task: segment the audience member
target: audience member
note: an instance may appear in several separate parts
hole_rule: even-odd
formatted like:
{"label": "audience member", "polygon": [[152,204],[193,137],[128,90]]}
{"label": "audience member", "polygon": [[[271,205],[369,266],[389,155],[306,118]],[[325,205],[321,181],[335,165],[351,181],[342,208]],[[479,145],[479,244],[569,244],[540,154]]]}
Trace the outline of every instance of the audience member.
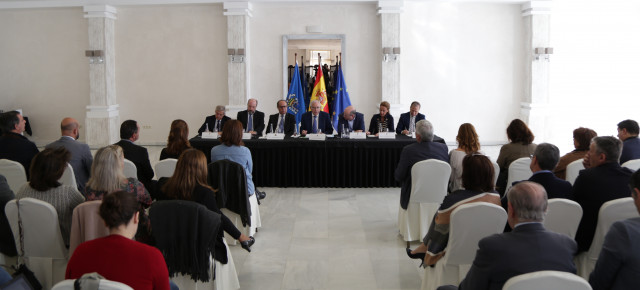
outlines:
{"label": "audience member", "polygon": [[537,145],[531,160],[530,168],[533,174],[529,179],[529,181],[535,182],[543,186],[547,193],[548,199],[559,198],[573,199],[571,195],[571,183],[565,180],[557,178],[552,172],[559,160],[559,150],[555,145],[547,143],[542,143]]}
{"label": "audience member", "polygon": [[205,118],[205,121],[199,129],[198,132],[199,134],[205,131],[212,132],[216,132],[221,133],[224,126],[225,122],[232,119],[225,115],[226,109],[223,105],[218,105],[215,109],[215,114]]}
{"label": "audience member", "polygon": [[464,188],[462,184],[462,174],[463,170],[462,161],[466,155],[480,153],[480,147],[479,138],[473,125],[469,123],[465,123],[460,125],[456,139],[459,148],[450,151],[449,156],[451,168],[451,174],[449,182],[449,192],[453,192]]}
{"label": "audience member", "polygon": [[353,106],[349,106],[344,109],[343,113],[340,114],[338,118],[338,126],[337,130],[339,130],[338,134],[341,135],[342,133],[342,128],[349,130],[349,132],[364,132],[365,128],[364,117],[362,113],[358,113]]}
{"label": "audience member", "polygon": [[42,151],[35,156],[30,167],[31,177],[30,181],[22,186],[16,194],[16,199],[29,198],[33,198],[44,201],[52,205],[57,212],[60,230],[65,244],[68,248],[69,244],[73,210],[76,206],[85,201],[83,196],[78,191],[76,186],[62,185],[58,181],[62,176],[71,157],[71,153],[63,147],[59,147],[55,149],[50,148]]}
{"label": "audience member", "polygon": [[140,128],[137,122],[133,120],[126,120],[121,124],[120,133],[121,140],[113,145],[121,146],[124,158],[134,163],[136,167],[138,180],[142,182],[148,190],[154,191],[155,185],[151,180],[154,176],[154,172],[151,166],[147,149],[133,143],[139,139],[139,134]]}
{"label": "audience member", "polygon": [[432,221],[428,232],[424,238],[422,244],[412,251],[408,247],[406,250],[410,258],[423,260],[423,265],[427,266],[434,265],[445,253],[445,249],[448,243],[451,214],[459,205],[476,202],[487,202],[500,205],[500,198],[498,194],[494,193],[494,168],[492,163],[489,158],[483,155],[475,154],[465,156],[462,161],[462,182],[464,188],[453,192],[445,197],[436,214]]}
{"label": "audience member", "polygon": [[385,132],[394,132],[394,122],[393,117],[390,113],[390,104],[386,101],[380,102],[379,110],[379,114],[374,114],[371,119],[367,135],[372,134],[377,136],[380,131]]}
{"label": "audience member", "polygon": [[0,209],[3,209],[0,213],[0,252],[6,256],[13,257],[17,255],[14,237],[6,216],[4,209],[7,203],[15,198],[14,194],[10,188],[5,177],[0,174]]}
{"label": "audience member", "polygon": [[[526,181],[519,183],[511,188],[508,193],[508,223],[515,230],[507,233],[495,234],[480,240],[475,258],[470,269],[458,289],[501,289],[507,280],[515,276],[532,272],[548,270],[576,273],[576,268],[573,260],[577,247],[575,242],[565,235],[546,230],[542,224],[547,208],[547,197],[543,187],[538,184]],[[444,286],[437,289],[455,289],[455,286]]]}
{"label": "audience member", "polygon": [[244,130],[249,133],[256,136],[261,137],[265,127],[264,118],[264,113],[256,110],[258,101],[252,98],[248,100],[247,105],[247,110],[244,110],[237,113],[236,119],[241,122]]}
{"label": "audience member", "polygon": [[2,132],[2,136],[0,136],[0,159],[6,159],[18,162],[24,167],[27,178],[29,180],[29,169],[32,159],[39,151],[34,143],[22,135],[25,130],[25,121],[22,116],[18,111],[11,111],[0,114],[0,127]]}
{"label": "audience member", "polygon": [[580,127],[573,131],[573,141],[575,149],[561,157],[554,171],[556,176],[561,179],[566,179],[566,170],[568,165],[572,162],[576,160],[583,159],[585,155],[589,149],[589,145],[592,138],[597,136],[597,133],[593,130],[588,128]]}
{"label": "audience member", "polygon": [[617,129],[618,133],[617,135],[620,140],[623,141],[623,146],[621,154],[619,163],[623,164],[629,160],[640,159],[640,138],[638,138],[639,130],[639,126],[637,122],[633,120],[628,119],[620,122]]}
{"label": "audience member", "polygon": [[421,120],[416,125],[416,143],[405,146],[402,150],[398,164],[394,173],[395,180],[402,183],[401,188],[400,206],[406,210],[410,199],[411,189],[411,169],[415,163],[425,160],[432,159],[440,160],[449,163],[449,158],[447,151],[447,146],[440,143],[433,142],[434,130],[432,124],[426,120]]}
{"label": "audience member", "polygon": [[[637,242],[640,238],[640,217],[635,217],[614,223],[607,234],[600,254],[594,269],[589,278],[589,282],[594,290],[607,289],[619,290],[630,289],[634,289],[637,285],[637,278],[640,274],[640,251],[637,246]],[[640,171],[636,171],[632,176],[629,183],[636,208],[640,211],[640,176]]]}
{"label": "audience member", "polygon": [[163,148],[160,155],[160,160],[171,158],[177,159],[183,151],[184,151],[192,147],[191,146],[188,138],[189,132],[188,124],[184,121],[179,119],[172,121],[169,134],[167,143],[167,147]]}
{"label": "audience member", "polygon": [[583,215],[576,233],[575,239],[578,243],[579,251],[587,251],[591,245],[598,219],[598,216],[601,205],[608,201],[620,198],[629,197],[631,192],[627,184],[632,172],[630,169],[622,167],[618,162],[623,143],[617,138],[608,136],[602,137],[594,137],[590,144],[590,148],[584,159],[585,170],[581,170],[573,186],[572,194],[575,201],[579,203],[583,210]]}
{"label": "audience member", "polygon": [[301,118],[301,125],[300,130],[302,137],[308,133],[312,133],[314,134],[318,133],[333,134],[333,129],[330,117],[328,113],[321,111],[321,105],[319,101],[313,100],[310,105],[311,111],[303,114]]}
{"label": "audience member", "polygon": [[0,286],[4,286],[2,285],[12,280],[12,278],[10,274],[5,270],[3,269],[5,268],[0,267]]}
{"label": "audience member", "polygon": [[69,162],[73,169],[78,189],[80,192],[84,192],[85,185],[90,175],[91,166],[93,158],[88,145],[77,141],[80,135],[79,132],[79,124],[77,120],[67,117],[62,120],[61,125],[61,133],[62,137],[58,140],[46,145],[45,148],[50,148],[65,147],[71,154],[71,158]]}
{"label": "audience member", "polygon": [[534,152],[536,145],[532,143],[534,139],[534,135],[524,122],[519,119],[513,119],[507,128],[506,132],[510,143],[502,146],[499,155],[497,159],[497,163],[500,167],[500,171],[497,182],[496,187],[501,196],[503,195],[507,185],[508,175],[508,169],[511,163],[516,160],[523,157],[530,157]]}
{"label": "audience member", "polygon": [[409,112],[401,114],[400,118],[396,127],[396,134],[404,134],[406,135],[416,131],[416,123],[421,120],[425,120],[425,115],[419,113],[421,106],[419,102],[415,101],[411,103]]}
{"label": "audience member", "polygon": [[287,102],[284,100],[278,100],[277,105],[278,113],[269,116],[269,119],[266,133],[272,133],[276,132],[279,133],[283,133],[287,136],[292,136],[295,132],[295,115],[287,113]]}
{"label": "audience member", "polygon": [[123,191],[116,191],[104,197],[99,212],[110,232],[109,236],[88,241],[79,245],[75,250],[67,265],[65,279],[76,279],[87,273],[96,272],[107,279],[123,283],[137,290],[142,289],[170,289],[169,274],[164,258],[158,249],[132,240],[137,230],[140,220],[137,199],[131,193]]}

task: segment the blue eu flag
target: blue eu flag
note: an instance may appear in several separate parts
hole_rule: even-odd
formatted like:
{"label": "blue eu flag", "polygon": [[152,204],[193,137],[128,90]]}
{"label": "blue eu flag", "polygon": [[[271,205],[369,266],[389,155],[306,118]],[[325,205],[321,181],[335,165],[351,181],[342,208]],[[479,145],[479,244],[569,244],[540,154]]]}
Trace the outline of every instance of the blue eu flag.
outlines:
{"label": "blue eu flag", "polygon": [[339,115],[343,112],[345,108],[351,105],[351,104],[341,67],[339,63],[337,71],[336,79],[335,83],[336,83],[334,95],[335,95],[334,108],[332,118],[332,122],[335,129],[340,130],[338,127],[338,119]]}

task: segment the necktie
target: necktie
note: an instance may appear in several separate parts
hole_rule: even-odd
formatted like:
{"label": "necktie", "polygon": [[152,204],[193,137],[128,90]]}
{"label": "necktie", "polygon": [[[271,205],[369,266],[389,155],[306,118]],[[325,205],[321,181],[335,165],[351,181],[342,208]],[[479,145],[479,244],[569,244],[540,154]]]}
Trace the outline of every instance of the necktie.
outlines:
{"label": "necktie", "polygon": [[317,133],[318,124],[317,123],[317,116],[314,116],[312,127],[313,127],[312,129],[312,133]]}
{"label": "necktie", "polygon": [[284,122],[284,115],[281,115],[279,127],[279,132],[281,133],[283,132]]}
{"label": "necktie", "polygon": [[215,127],[216,131],[219,131],[220,129],[220,120],[216,120],[216,124]]}
{"label": "necktie", "polygon": [[416,131],[415,130],[415,116],[412,116],[410,119],[409,131],[412,132]]}
{"label": "necktie", "polygon": [[253,113],[249,113],[247,129],[247,132],[249,132],[253,131],[253,126],[252,117]]}

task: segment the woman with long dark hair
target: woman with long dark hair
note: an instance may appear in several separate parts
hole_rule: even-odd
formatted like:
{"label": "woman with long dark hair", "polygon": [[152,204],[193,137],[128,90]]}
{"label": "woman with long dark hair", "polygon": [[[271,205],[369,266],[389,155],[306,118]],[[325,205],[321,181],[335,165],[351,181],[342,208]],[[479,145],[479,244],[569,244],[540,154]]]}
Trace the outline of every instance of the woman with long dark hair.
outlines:
{"label": "woman with long dark hair", "polygon": [[497,182],[496,187],[499,193],[503,195],[507,186],[508,174],[508,169],[511,163],[516,160],[523,157],[529,157],[534,153],[536,146],[533,142],[535,136],[524,122],[519,119],[513,119],[506,130],[507,136],[510,142],[507,144],[501,147],[497,162],[500,168],[500,171]]}
{"label": "woman with long dark hair", "polygon": [[184,121],[180,119],[176,119],[171,123],[169,137],[168,135],[167,147],[163,148],[160,155],[160,160],[171,158],[178,159],[181,153],[191,147],[188,137],[189,131],[188,124]]}

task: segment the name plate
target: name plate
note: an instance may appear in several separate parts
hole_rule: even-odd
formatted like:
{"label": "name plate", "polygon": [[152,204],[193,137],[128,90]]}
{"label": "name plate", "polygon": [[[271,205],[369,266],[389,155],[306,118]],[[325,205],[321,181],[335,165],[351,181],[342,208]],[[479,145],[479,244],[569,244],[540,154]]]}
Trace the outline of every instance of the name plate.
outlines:
{"label": "name plate", "polygon": [[326,137],[326,135],[321,133],[319,134],[307,134],[307,137],[310,139],[308,140],[321,141],[325,141]]}
{"label": "name plate", "polygon": [[267,133],[266,135],[266,139],[269,140],[283,140],[285,136],[285,134],[283,133]]}
{"label": "name plate", "polygon": [[349,134],[349,138],[352,139],[366,139],[366,133],[364,132],[352,132],[350,133]]}
{"label": "name plate", "polygon": [[380,140],[381,139],[395,139],[396,135],[395,137],[396,133],[394,132],[380,132],[378,136]]}
{"label": "name plate", "polygon": [[217,139],[218,137],[218,133],[216,132],[202,132],[201,134],[201,138],[206,139]]}
{"label": "name plate", "polygon": [[250,133],[243,133],[242,139],[245,140],[250,139],[252,138],[252,134]]}

